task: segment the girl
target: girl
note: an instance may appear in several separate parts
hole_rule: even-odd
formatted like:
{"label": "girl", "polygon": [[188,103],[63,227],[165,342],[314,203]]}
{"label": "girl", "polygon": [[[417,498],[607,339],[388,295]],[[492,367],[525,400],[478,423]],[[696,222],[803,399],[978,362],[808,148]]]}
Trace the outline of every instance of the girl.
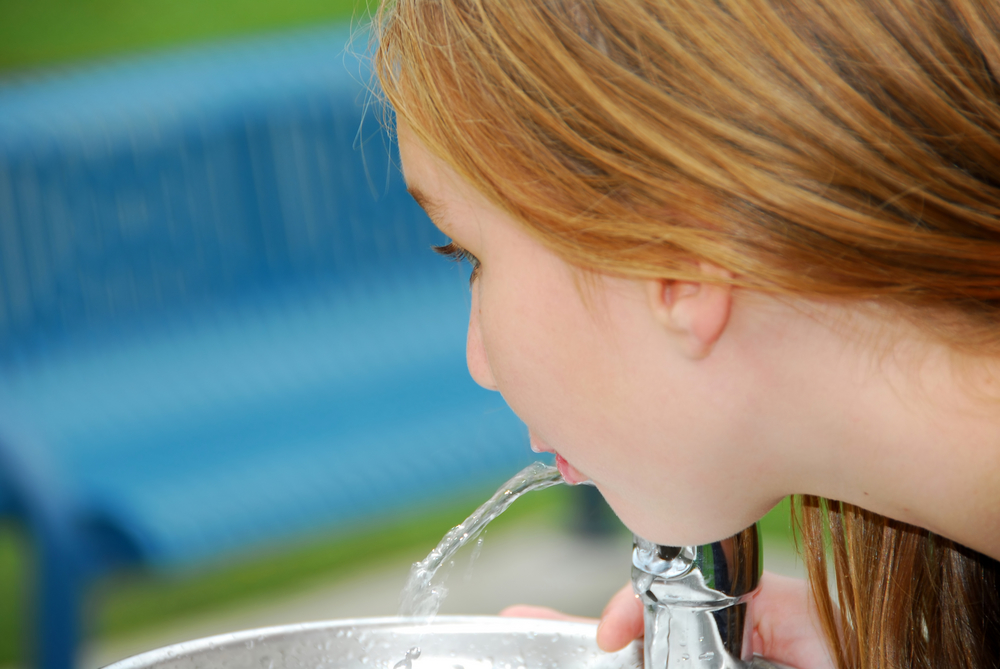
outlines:
{"label": "girl", "polygon": [[[396,115],[404,175],[414,196],[452,241],[443,251],[473,264],[467,364],[477,383],[499,391],[529,427],[534,448],[553,451],[567,480],[592,479],[630,530],[668,545],[702,544],[732,535],[755,521],[785,495],[795,495],[811,588],[768,575],[756,606],[757,651],[796,667],[994,667],[1000,662],[1000,602],[996,581],[1000,554],[1000,4],[989,0],[398,0],[382,6],[377,21],[376,71]],[[624,590],[606,608],[598,636],[602,647],[615,648],[641,632],[639,604]],[[838,593],[833,603],[826,577],[830,556]]]}

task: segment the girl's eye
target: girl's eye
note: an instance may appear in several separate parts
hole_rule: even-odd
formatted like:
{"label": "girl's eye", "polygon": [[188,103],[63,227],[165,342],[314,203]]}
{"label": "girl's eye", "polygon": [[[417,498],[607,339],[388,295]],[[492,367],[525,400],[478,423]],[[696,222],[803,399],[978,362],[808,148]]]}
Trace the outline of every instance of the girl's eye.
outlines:
{"label": "girl's eye", "polygon": [[480,264],[479,260],[465,249],[452,241],[445,245],[431,247],[435,252],[448,258],[453,261],[458,262],[465,261],[469,263],[472,269],[470,277],[470,286],[478,277],[480,269]]}

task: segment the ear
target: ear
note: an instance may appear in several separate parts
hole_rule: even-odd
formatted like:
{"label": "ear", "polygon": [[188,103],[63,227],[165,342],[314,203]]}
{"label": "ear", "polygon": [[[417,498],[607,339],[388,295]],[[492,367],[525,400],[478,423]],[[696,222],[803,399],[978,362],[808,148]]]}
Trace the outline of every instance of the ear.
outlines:
{"label": "ear", "polygon": [[647,293],[650,307],[656,320],[671,334],[685,355],[693,359],[703,359],[709,355],[728,324],[732,303],[732,287],[724,281],[733,277],[732,273],[707,263],[700,263],[699,268],[707,278],[719,277],[720,282],[695,282],[658,279],[647,282]]}

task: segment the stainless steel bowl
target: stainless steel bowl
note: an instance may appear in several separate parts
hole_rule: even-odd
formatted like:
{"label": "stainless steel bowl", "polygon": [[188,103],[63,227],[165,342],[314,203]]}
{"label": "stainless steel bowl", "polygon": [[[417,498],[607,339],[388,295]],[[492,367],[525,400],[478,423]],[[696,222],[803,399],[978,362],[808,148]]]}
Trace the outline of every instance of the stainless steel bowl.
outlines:
{"label": "stainless steel bowl", "polygon": [[376,618],[341,620],[266,628],[221,635],[183,643],[144,653],[111,665],[106,669],[394,669],[406,669],[407,652],[413,648],[420,648],[419,657],[412,660],[412,669],[634,669],[642,667],[642,645],[635,642],[619,652],[605,653],[596,648],[596,625],[583,623],[480,616],[439,616],[430,622],[400,618]]}

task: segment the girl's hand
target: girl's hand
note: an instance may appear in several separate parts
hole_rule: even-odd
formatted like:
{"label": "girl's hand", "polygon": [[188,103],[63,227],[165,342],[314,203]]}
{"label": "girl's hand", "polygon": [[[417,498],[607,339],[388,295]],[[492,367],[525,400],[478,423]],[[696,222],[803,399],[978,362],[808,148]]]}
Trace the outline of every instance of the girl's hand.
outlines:
{"label": "girl's hand", "polygon": [[761,580],[761,587],[753,606],[754,626],[753,648],[755,652],[775,662],[802,669],[834,669],[835,665],[826,637],[821,628],[817,610],[807,581],[765,572]]}
{"label": "girl's hand", "polygon": [[[772,661],[799,669],[833,669],[834,663],[820,626],[807,581],[765,572],[753,607],[754,625],[753,650]],[[597,643],[602,650],[610,652],[620,649],[643,634],[643,608],[629,584],[615,594],[603,611],[597,633]],[[569,616],[549,608],[519,605],[506,608],[500,615],[578,621],[595,622],[591,619]]]}

